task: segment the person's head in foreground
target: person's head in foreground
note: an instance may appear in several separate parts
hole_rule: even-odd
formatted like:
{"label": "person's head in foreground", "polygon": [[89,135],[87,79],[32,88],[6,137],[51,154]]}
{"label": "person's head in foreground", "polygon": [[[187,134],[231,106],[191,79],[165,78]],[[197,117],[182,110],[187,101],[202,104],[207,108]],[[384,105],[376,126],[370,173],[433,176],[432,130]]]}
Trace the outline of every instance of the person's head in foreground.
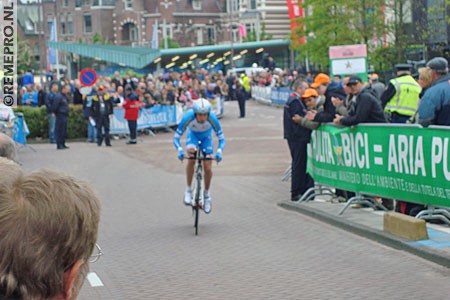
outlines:
{"label": "person's head in foreground", "polygon": [[100,200],[92,189],[87,184],[67,175],[53,171],[41,170],[30,173],[26,173],[16,164],[11,161],[0,158],[0,299],[35,300],[76,299],[89,269],[89,259],[96,244],[100,210]]}

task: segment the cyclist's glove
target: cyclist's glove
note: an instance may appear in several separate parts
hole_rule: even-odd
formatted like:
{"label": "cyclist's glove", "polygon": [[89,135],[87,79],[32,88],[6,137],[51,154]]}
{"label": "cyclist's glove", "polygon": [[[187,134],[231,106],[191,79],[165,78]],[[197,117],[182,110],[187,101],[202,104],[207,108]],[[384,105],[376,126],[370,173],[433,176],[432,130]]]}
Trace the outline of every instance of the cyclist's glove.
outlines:
{"label": "cyclist's glove", "polygon": [[178,159],[182,161],[185,155],[185,154],[184,150],[179,150],[178,153]]}
{"label": "cyclist's glove", "polygon": [[218,151],[217,153],[216,151],[215,157],[218,163],[219,162],[222,160],[222,155],[220,151]]}

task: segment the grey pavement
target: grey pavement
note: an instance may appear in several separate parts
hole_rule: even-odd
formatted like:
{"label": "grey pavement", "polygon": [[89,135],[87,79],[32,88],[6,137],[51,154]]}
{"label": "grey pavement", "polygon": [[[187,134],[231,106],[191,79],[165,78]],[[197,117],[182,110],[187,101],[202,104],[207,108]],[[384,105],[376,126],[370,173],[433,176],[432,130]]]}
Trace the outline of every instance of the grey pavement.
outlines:
{"label": "grey pavement", "polygon": [[398,249],[392,248],[308,216],[281,208],[278,204],[289,198],[289,183],[280,179],[290,160],[286,143],[282,138],[282,110],[249,102],[247,106],[247,118],[238,120],[237,102],[226,103],[222,124],[227,140],[223,163],[214,166],[214,176],[211,191],[213,199],[212,214],[200,216],[199,236],[194,236],[192,211],[181,203],[185,186],[184,165],[177,160],[172,144],[172,132],[158,132],[155,137],[142,136],[136,146],[126,146],[124,140],[114,140],[112,149],[85,143],[68,143],[70,150],[57,151],[53,145],[41,144],[32,146],[37,152],[22,148],[19,154],[24,168],[31,170],[44,167],[63,171],[88,181],[95,187],[103,202],[99,238],[99,242],[105,254],[99,261],[91,265],[91,277],[86,282],[79,296],[80,300],[115,299],[318,299],[447,299],[450,292],[450,269]]}
{"label": "grey pavement", "polygon": [[301,202],[283,201],[278,204],[282,207],[302,213],[341,228],[345,230],[376,241],[395,248],[401,250],[414,254],[431,261],[450,268],[450,230],[449,226],[445,224],[441,225],[437,224],[426,223],[428,235],[428,239],[419,241],[410,241],[383,231],[383,220],[385,212],[380,210],[374,210],[371,208],[356,208],[356,206],[351,206],[340,215],[339,213],[346,203],[339,203],[333,202],[331,196],[317,196],[315,201]]}

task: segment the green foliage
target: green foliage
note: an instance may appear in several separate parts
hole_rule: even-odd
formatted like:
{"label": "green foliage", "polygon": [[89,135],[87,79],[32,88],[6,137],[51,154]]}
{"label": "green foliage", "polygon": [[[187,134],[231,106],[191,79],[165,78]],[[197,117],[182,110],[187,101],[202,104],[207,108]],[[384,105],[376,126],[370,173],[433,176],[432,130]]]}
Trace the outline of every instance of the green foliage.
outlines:
{"label": "green foliage", "polygon": [[180,44],[172,39],[168,37],[167,38],[167,42],[168,48],[180,48]]}
{"label": "green foliage", "polygon": [[26,123],[30,132],[28,138],[32,138],[39,137],[48,138],[48,118],[45,106],[40,107],[36,108],[25,106],[20,106],[15,109],[15,112],[19,112],[23,113]]}
{"label": "green foliage", "polygon": [[[27,138],[30,139],[40,137],[48,140],[48,117],[45,105],[44,106],[36,108],[24,106],[20,106],[15,109],[15,112],[22,112],[30,133]],[[87,124],[83,117],[83,111],[81,105],[70,105],[70,109],[68,118],[67,135],[67,139],[76,139],[83,138],[87,136]]]}
{"label": "green foliage", "polygon": [[99,33],[95,33],[93,37],[92,38],[92,43],[95,44],[108,44],[108,42],[107,38],[103,36]]}
{"label": "green foliage", "polygon": [[17,71],[21,70],[26,71],[30,68],[34,68],[38,65],[34,57],[32,49],[28,41],[24,40],[22,40],[18,35],[17,37],[18,50],[17,53]]}
{"label": "green foliage", "polygon": [[[270,40],[273,38],[273,34],[267,34],[266,31],[266,26],[264,22],[261,23],[260,37],[260,41],[266,40]],[[244,43],[245,42],[253,42],[257,41],[257,37],[256,30],[254,29],[249,33],[247,33],[247,36],[242,39]]]}

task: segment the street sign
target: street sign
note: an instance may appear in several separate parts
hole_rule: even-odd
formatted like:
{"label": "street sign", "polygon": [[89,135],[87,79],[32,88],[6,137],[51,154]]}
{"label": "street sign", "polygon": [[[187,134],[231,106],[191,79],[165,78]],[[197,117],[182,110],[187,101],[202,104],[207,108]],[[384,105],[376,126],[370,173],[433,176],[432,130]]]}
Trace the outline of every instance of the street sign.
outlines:
{"label": "street sign", "polygon": [[89,87],[94,85],[97,80],[97,74],[94,69],[88,68],[84,68],[80,73],[79,79],[82,85],[85,86]]}

